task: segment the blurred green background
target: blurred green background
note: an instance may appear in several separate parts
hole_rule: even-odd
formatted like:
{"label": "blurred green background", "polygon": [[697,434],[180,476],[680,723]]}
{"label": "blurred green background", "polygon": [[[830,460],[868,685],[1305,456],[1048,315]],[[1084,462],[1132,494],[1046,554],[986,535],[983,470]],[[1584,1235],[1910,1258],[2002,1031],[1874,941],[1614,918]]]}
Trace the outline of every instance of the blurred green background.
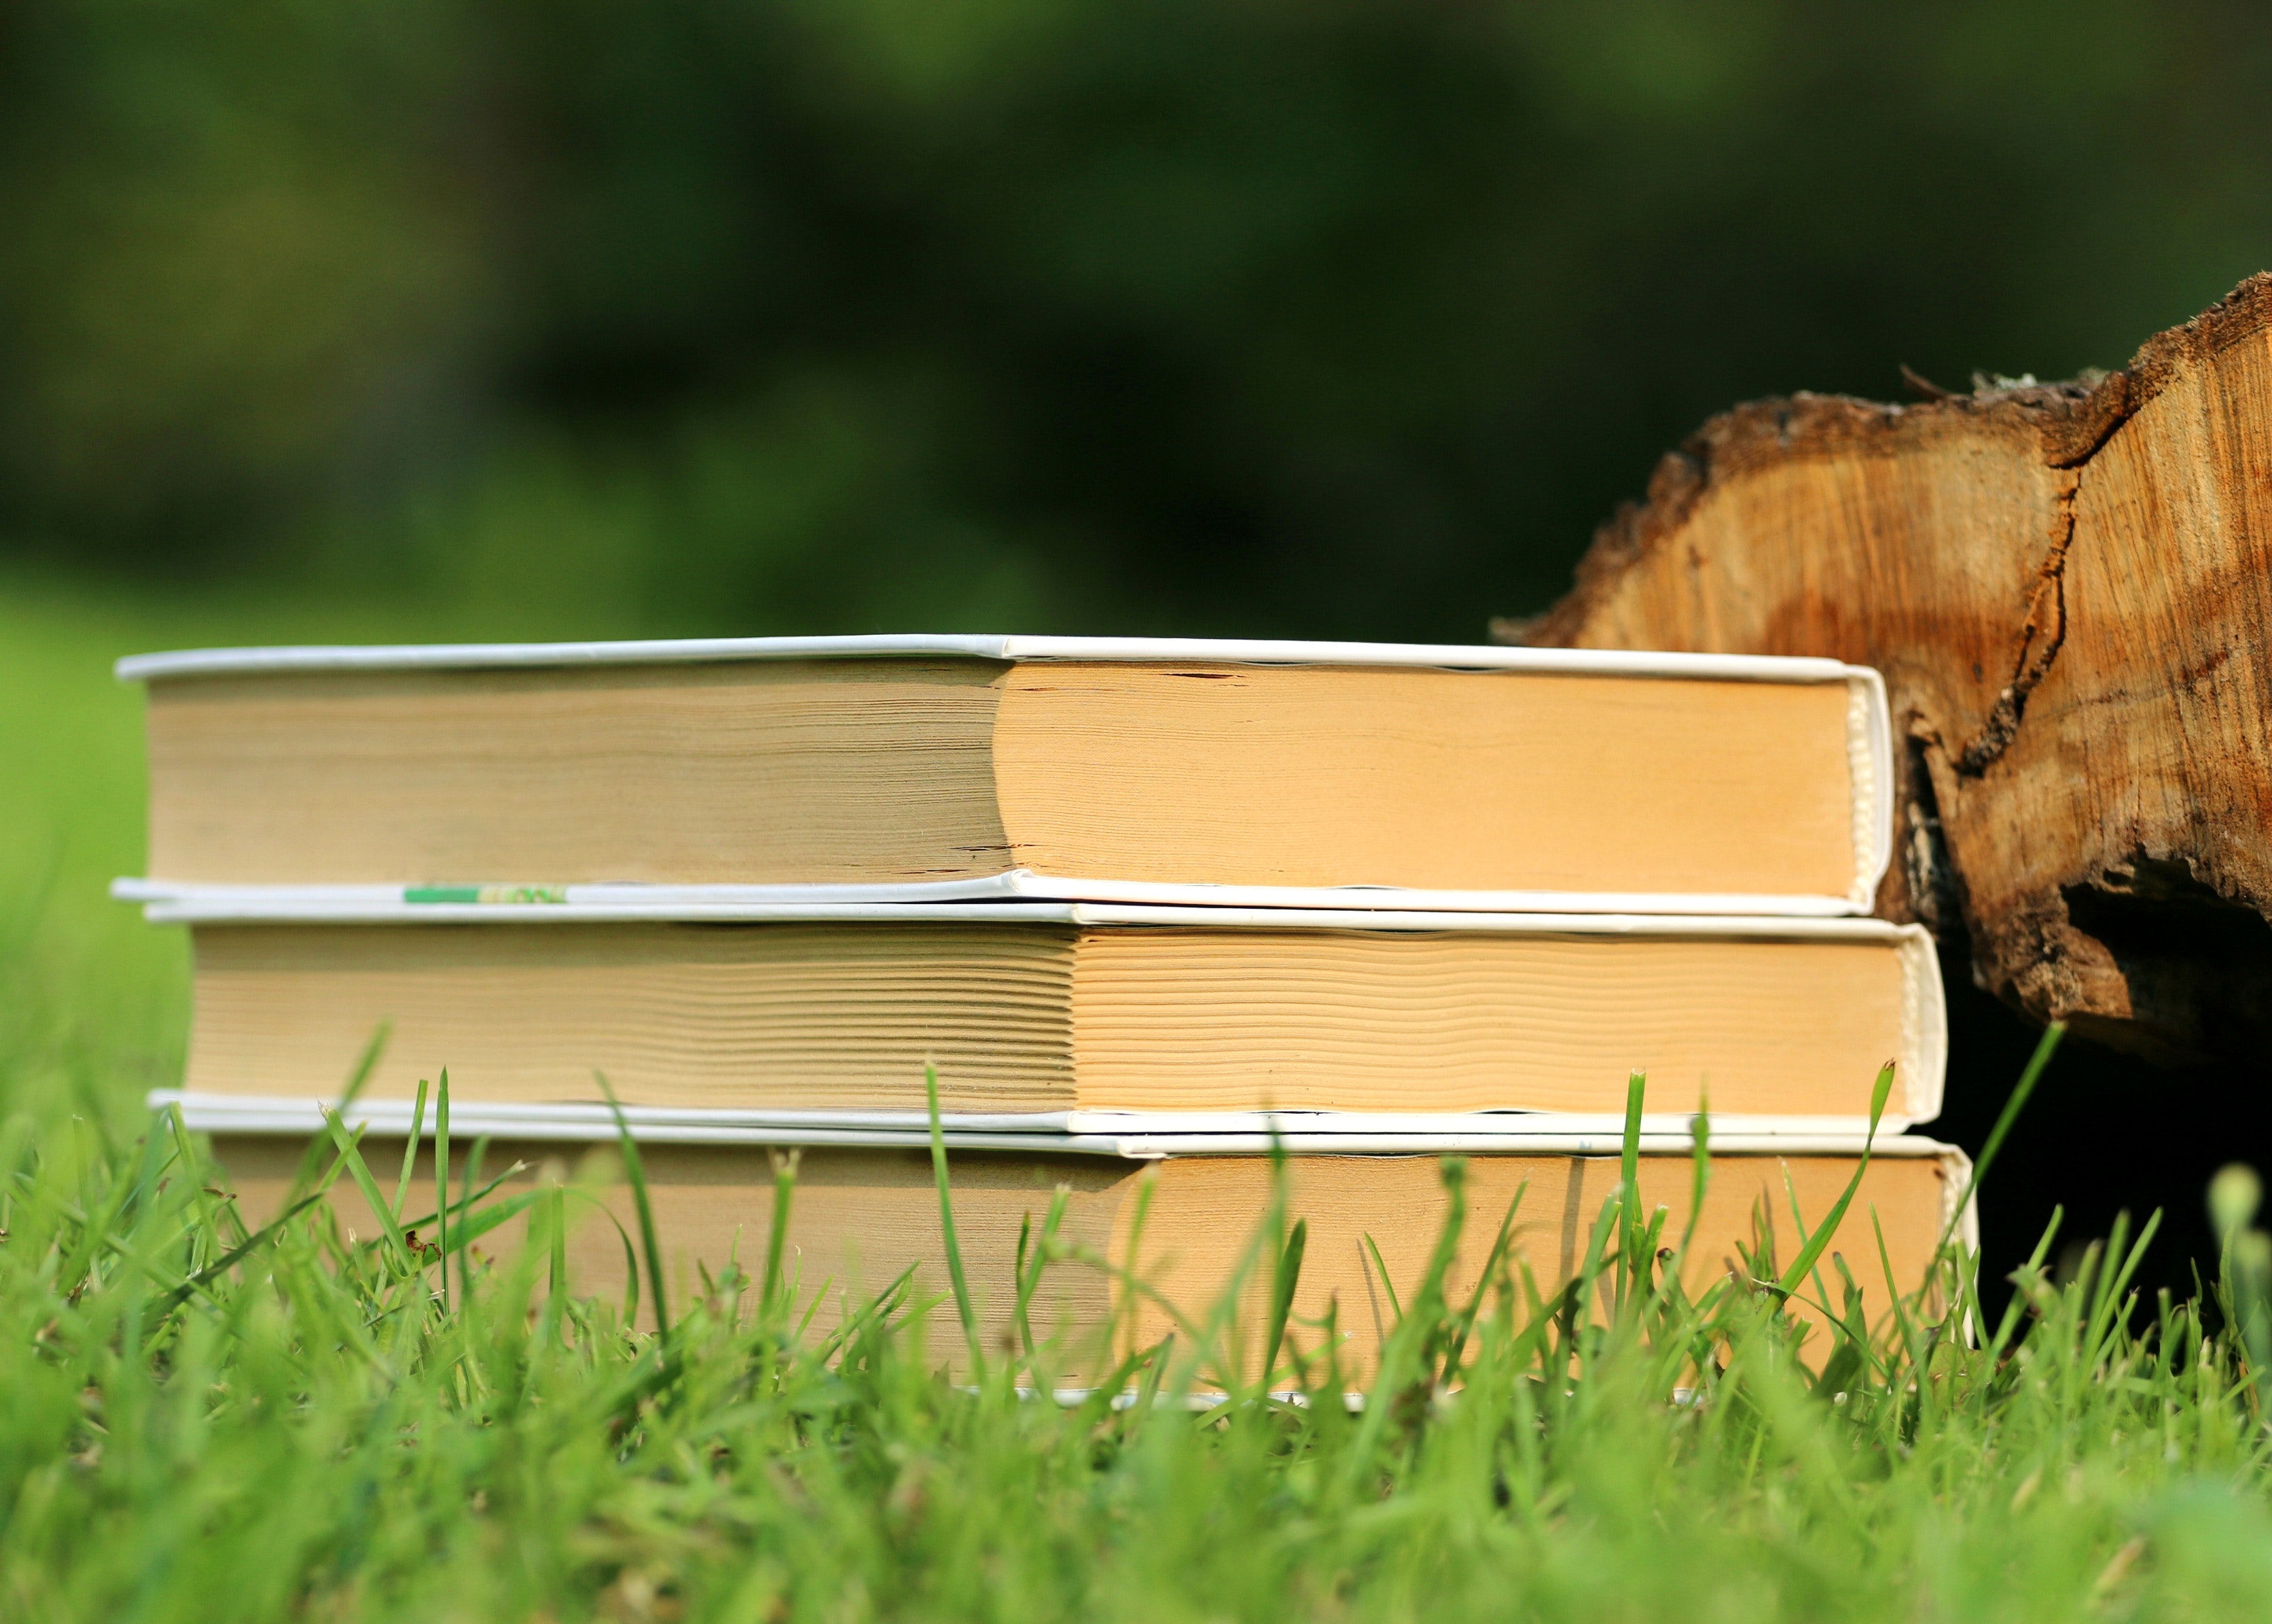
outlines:
{"label": "blurred green background", "polygon": [[2107,365],[2272,260],[2272,13],[2242,4],[1495,4],[1489,0],[18,0],[0,19],[0,557],[137,584],[235,584],[411,604],[437,632],[696,632],[984,627],[1476,639],[1487,616],[1542,607],[1596,523],[1700,417],[1740,398],[1799,388],[1894,393],[1903,361],[1940,380]]}
{"label": "blurred green background", "polygon": [[[119,653],[210,642],[953,629],[1479,640],[1488,617],[1543,608],[1600,520],[1704,416],[1739,399],[1804,388],[1895,395],[1902,363],[1961,388],[1976,370],[2052,377],[2108,365],[2272,261],[2272,8],[2231,3],[1998,0],[1876,7],[1769,0],[1609,5],[1497,0],[13,0],[0,27],[0,1024],[38,1028],[37,1051],[110,1099],[171,1078],[182,1029],[183,947],[101,893],[141,864],[139,695],[108,680]],[[2026,1035],[1977,1008],[1961,1042],[1948,1132],[1972,1134],[2015,1069]],[[2166,1182],[2194,1204],[2191,1164]]]}

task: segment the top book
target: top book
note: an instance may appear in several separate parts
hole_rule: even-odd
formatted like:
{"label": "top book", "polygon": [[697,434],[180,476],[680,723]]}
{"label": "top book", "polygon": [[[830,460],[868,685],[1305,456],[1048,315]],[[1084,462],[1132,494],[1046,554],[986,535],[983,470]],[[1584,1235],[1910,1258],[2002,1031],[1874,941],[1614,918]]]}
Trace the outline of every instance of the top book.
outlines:
{"label": "top book", "polygon": [[1099,901],[1356,906],[1814,915],[1866,912],[1890,851],[1891,752],[1882,684],[1873,671],[1827,660],[1446,646],[980,636],[902,636],[564,644],[209,650],[124,659],[118,675],[149,684],[150,874],[173,886],[404,887],[408,899],[565,895],[566,887],[830,888],[843,895],[1040,896]]}

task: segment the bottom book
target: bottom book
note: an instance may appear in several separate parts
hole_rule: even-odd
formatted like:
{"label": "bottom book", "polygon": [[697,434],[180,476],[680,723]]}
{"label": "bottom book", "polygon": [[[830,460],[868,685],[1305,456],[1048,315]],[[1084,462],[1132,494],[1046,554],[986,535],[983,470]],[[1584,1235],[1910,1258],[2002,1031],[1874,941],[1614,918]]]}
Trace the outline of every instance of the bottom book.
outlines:
{"label": "bottom book", "polygon": [[[1251,1147],[1224,1154],[1213,1135],[1155,1135],[1047,1143],[1029,1135],[996,1149],[961,1134],[948,1153],[953,1223],[989,1355],[1012,1349],[1020,1227],[1038,1231],[1058,1191],[1065,1192],[1060,1256],[1046,1269],[1028,1316],[1037,1337],[1055,1337],[1061,1381],[1077,1386],[1175,1330],[1177,1313],[1200,1322],[1236,1289],[1249,1328],[1262,1321],[1271,1275],[1252,1246],[1273,1209],[1274,1163]],[[1451,1212],[1440,1149],[1461,1152],[1465,1216],[1446,1284],[1455,1303],[1470,1293],[1511,1208],[1511,1252],[1546,1295],[1581,1269],[1599,1215],[1621,1180],[1620,1159],[1596,1138],[1566,1144],[1536,1133],[1441,1148],[1416,1137],[1403,1153],[1334,1154],[1304,1134],[1286,1158],[1287,1221],[1307,1223],[1289,1338],[1311,1355],[1335,1338],[1351,1380],[1370,1373],[1401,1301],[1409,1302]],[[929,1150],[918,1134],[832,1134],[827,1143],[641,1143],[640,1154],[675,1304],[686,1303],[701,1264],[714,1282],[731,1264],[760,1275],[770,1244],[777,1168],[796,1156],[783,1257],[818,1327],[829,1328],[912,1267],[916,1296],[940,1302],[929,1321],[930,1357],[958,1369],[967,1361],[949,1291],[941,1209]],[[1693,1292],[1771,1246],[1776,1267],[1786,1267],[1853,1178],[1861,1142],[1815,1140],[1715,1146],[1683,1276]],[[1880,1141],[1832,1245],[1863,1287],[1873,1322],[1899,1293],[1921,1290],[1944,1234],[1974,1242],[1962,1153],[1927,1140],[1902,1135]],[[565,1252],[572,1291],[620,1299],[636,1217],[614,1146],[533,1138],[485,1141],[477,1178],[485,1184],[518,1163],[490,1201],[551,1179],[578,1185]],[[303,1168],[306,1136],[218,1131],[213,1140],[249,1225],[274,1216]],[[1665,1246],[1689,1230],[1694,1172],[1690,1146],[1670,1135],[1644,1139],[1638,1175],[1643,1212],[1666,1208]],[[357,1187],[341,1178],[326,1195],[342,1227],[368,1238],[380,1227]],[[403,1153],[400,1134],[362,1141],[370,1163],[390,1189]],[[484,1236],[477,1251],[492,1261],[512,1256],[526,1239],[519,1219]],[[422,1152],[406,1216],[433,1212],[430,1152]],[[474,1145],[455,1141],[451,1184],[461,1191]],[[1836,1303],[1842,1290],[1827,1252],[1820,1269]]]}

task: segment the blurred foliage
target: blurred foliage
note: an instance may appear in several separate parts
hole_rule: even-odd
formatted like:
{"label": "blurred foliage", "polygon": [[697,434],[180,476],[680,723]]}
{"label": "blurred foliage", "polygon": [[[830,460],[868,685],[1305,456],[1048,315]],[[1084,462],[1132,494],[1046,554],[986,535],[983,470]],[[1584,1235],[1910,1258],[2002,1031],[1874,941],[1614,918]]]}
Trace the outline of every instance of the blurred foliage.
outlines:
{"label": "blurred foliage", "polygon": [[219,584],[251,580],[496,606],[495,625],[575,632],[1006,627],[1475,638],[1487,616],[1548,602],[1592,528],[1698,420],[1738,398],[1805,387],[1887,394],[1903,361],[1939,379],[2108,364],[2272,260],[2272,13],[2231,1],[1984,0],[1874,9],[1771,0],[1617,5],[1395,0],[18,0],[0,16],[0,543],[19,561]]}

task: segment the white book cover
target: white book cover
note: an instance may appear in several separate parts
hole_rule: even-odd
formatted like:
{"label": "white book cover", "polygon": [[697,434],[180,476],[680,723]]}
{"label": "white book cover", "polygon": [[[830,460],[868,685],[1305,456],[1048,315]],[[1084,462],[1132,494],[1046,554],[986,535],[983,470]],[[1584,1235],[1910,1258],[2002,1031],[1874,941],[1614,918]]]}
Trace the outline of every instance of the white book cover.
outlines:
{"label": "white book cover", "polygon": [[514,885],[391,887],[402,900],[482,901],[486,893],[575,892],[579,903],[653,902],[690,892],[733,889],[751,900],[892,901],[1026,898],[1137,903],[1627,913],[1763,914],[1827,917],[1867,912],[1890,858],[1894,827],[1892,739],[1883,681],[1875,670],[1828,659],[1695,654],[1326,641],[913,634],[804,638],[709,639],[607,642],[274,647],[195,650],[130,656],[116,665],[120,680],[153,682],[188,677],[281,672],[423,670],[805,659],[958,657],[1016,662],[1058,661],[1195,662],[1255,665],[1335,664],[1842,685],[1848,691],[1848,743],[1857,866],[1843,895],[1420,890],[1383,887],[1302,887],[1170,885],[1011,871],[987,878],[908,886],[786,886],[720,887]]}
{"label": "white book cover", "polygon": [[[1500,1154],[1617,1156],[1624,1142],[1621,1119],[1543,1113],[1347,1116],[1342,1128],[1321,1128],[1335,1113],[1224,1113],[1222,1121],[1193,1113],[1077,1112],[989,1117],[943,1113],[940,1129],[949,1147],[1105,1155],[1140,1159],[1174,1156],[1267,1154],[1274,1143],[1291,1152],[1329,1154]],[[923,1113],[624,1108],[622,1125],[639,1143],[927,1147],[930,1123]],[[1873,1154],[1898,1156],[1942,1154],[1948,1146],[1883,1125],[1872,1142],[1865,1124],[1850,1127],[1820,1119],[1792,1119],[1786,1132],[1709,1125],[1707,1138],[1712,1154],[1849,1155],[1873,1142]],[[483,1137],[543,1142],[612,1143],[620,1134],[615,1111],[598,1104],[490,1104],[452,1100],[452,1139]],[[192,1133],[302,1136],[324,1130],[329,1102],[158,1089],[146,1096],[151,1110],[179,1109]],[[407,1135],[415,1109],[411,1100],[358,1099],[336,1110],[346,1126],[383,1139]],[[1637,1141],[1645,1155],[1691,1155],[1695,1144],[1695,1119],[1643,1119]],[[434,1117],[430,1101],[423,1128],[430,1135]]]}

